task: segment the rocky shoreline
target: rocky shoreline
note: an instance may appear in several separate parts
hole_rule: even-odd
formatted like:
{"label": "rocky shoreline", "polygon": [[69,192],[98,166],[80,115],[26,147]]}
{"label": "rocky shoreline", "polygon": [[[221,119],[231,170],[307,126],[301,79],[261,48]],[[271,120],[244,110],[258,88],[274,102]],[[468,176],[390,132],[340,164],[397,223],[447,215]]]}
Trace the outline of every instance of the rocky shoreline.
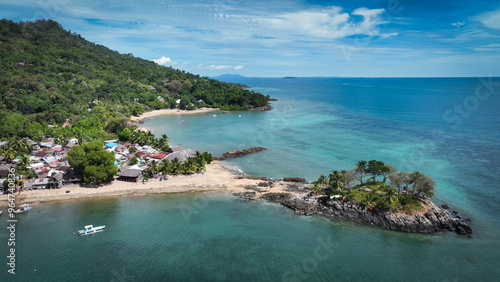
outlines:
{"label": "rocky shoreline", "polygon": [[267,149],[263,147],[253,147],[251,148],[241,150],[229,151],[226,153],[225,153],[220,157],[214,157],[214,160],[225,160],[231,158],[235,158],[245,156],[245,155],[257,153],[263,151]]}
{"label": "rocky shoreline", "polygon": [[[426,207],[424,211],[410,215],[410,214],[379,211],[369,211],[363,204],[333,199],[326,196],[318,197],[311,196],[303,187],[299,187],[295,185],[290,185],[290,192],[277,193],[267,192],[263,189],[259,187],[248,187],[249,192],[234,194],[247,199],[262,199],[267,201],[281,204],[293,210],[298,214],[307,215],[319,214],[324,216],[336,218],[342,218],[355,221],[364,224],[378,226],[390,230],[405,232],[429,234],[434,234],[446,230],[470,236],[472,230],[465,220],[461,219],[457,214],[448,212],[446,209],[439,207],[430,201],[425,202]],[[298,190],[303,190],[298,193]]]}

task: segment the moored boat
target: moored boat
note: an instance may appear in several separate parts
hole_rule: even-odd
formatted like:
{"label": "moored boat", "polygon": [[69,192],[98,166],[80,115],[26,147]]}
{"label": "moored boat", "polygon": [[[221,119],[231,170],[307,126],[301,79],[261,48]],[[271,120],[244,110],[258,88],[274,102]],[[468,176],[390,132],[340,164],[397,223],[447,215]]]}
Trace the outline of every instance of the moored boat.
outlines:
{"label": "moored boat", "polygon": [[183,120],[182,119],[181,123],[189,123],[187,121]]}
{"label": "moored boat", "polygon": [[103,226],[92,227],[94,226],[92,225],[86,225],[83,230],[80,230],[78,231],[79,235],[85,235],[92,234],[103,231],[105,228],[104,224]]}
{"label": "moored boat", "polygon": [[32,207],[28,204],[24,204],[20,205],[18,209],[13,212],[16,214],[18,214],[23,213],[29,211]]}

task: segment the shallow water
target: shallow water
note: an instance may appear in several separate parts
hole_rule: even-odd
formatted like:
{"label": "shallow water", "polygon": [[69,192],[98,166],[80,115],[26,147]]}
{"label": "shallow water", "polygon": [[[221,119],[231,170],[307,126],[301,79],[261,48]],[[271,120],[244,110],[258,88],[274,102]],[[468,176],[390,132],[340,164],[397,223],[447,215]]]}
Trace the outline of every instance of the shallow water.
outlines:
{"label": "shallow water", "polygon": [[[406,171],[418,170],[432,176],[437,182],[436,204],[444,203],[472,218],[473,239],[445,231],[439,235],[424,235],[393,232],[354,223],[317,217],[296,216],[283,206],[257,201],[249,202],[224,194],[146,196],[40,205],[20,216],[16,235],[18,256],[18,273],[14,278],[6,274],[7,268],[0,275],[1,281],[49,281],[64,280],[81,281],[90,278],[100,281],[134,281],[169,280],[179,281],[246,280],[270,281],[297,278],[293,281],[371,280],[438,281],[500,281],[499,255],[500,215],[498,188],[500,165],[499,137],[500,133],[500,87],[490,87],[491,92],[476,91],[485,81],[461,79],[248,79],[237,81],[253,86],[255,90],[279,99],[269,112],[214,113],[176,117],[155,117],[145,123],[157,135],[165,133],[171,138],[171,144],[181,143],[186,147],[219,155],[228,150],[259,146],[267,147],[267,151],[226,162],[248,174],[278,178],[290,176],[300,176],[312,180],[332,170],[349,169],[360,159],[378,159]],[[87,224],[107,225],[106,232],[82,237],[71,234]],[[472,97],[484,97],[466,117],[456,112],[446,115],[447,111],[459,105],[471,107]],[[0,254],[7,254],[6,233],[1,232]],[[329,249],[321,248],[328,239],[332,242]],[[6,219],[4,214],[0,228],[5,231]]]}

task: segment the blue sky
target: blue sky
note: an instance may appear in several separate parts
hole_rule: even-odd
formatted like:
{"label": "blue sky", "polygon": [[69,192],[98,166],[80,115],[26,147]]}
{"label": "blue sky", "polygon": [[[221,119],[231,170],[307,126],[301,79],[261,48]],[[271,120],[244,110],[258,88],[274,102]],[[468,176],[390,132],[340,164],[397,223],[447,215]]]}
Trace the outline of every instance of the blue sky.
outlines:
{"label": "blue sky", "polygon": [[303,76],[380,77],[487,76],[500,76],[500,1],[399,0],[373,1],[366,0],[334,1],[281,1],[224,0],[220,1],[160,0],[88,0],[84,1],[62,0],[35,1],[24,0],[0,0],[0,17],[18,21],[30,21],[43,18],[50,18],[59,22],[64,28],[80,34],[89,41],[104,45],[121,53],[132,53],[136,56],[169,66],[205,76],[215,76],[227,73],[265,77]]}

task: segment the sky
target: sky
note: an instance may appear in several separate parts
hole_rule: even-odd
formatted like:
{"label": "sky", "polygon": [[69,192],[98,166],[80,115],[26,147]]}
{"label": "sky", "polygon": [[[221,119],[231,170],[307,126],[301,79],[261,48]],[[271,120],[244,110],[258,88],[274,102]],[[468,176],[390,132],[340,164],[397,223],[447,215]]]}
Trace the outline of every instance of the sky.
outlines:
{"label": "sky", "polygon": [[215,76],[228,73],[254,77],[324,77],[328,76],[351,77],[471,77],[500,76],[500,0],[367,0],[325,1],[223,0],[219,1],[177,0],[88,0],[84,1],[64,0],[0,0],[0,18],[5,18],[18,22],[45,18],[57,21],[66,29],[79,34],[88,40],[125,54],[131,53],[135,56],[204,76]]}

